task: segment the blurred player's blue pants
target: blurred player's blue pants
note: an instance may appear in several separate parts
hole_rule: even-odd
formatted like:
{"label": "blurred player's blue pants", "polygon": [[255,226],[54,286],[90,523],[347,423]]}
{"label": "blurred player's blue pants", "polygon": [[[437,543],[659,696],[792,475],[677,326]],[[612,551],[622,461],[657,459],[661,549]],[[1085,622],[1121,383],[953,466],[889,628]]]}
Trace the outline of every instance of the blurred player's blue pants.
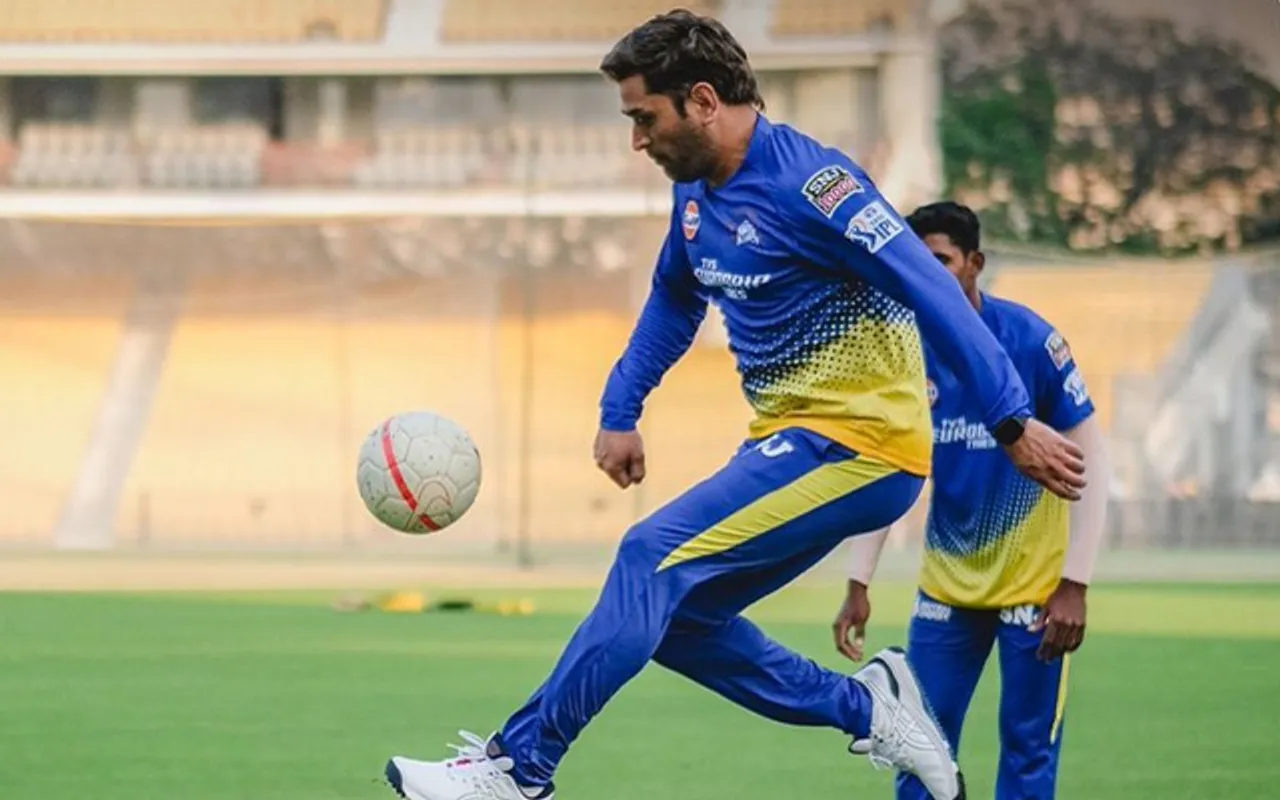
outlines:
{"label": "blurred player's blue pants", "polygon": [[652,659],[758,714],[786,724],[833,727],[858,737],[868,735],[870,702],[866,689],[841,673],[828,670],[770,640],[738,612],[801,575],[850,535],[883,528],[904,514],[919,495],[923,480],[857,454],[816,434],[792,428],[760,442],[747,442],[725,467],[626,532],[595,608],[577,629],[548,679],[506,724],[501,739],[516,764],[515,777],[524,785],[546,785],[574,739],[609,699]]}
{"label": "blurred player's blue pants", "polygon": [[[1068,656],[1045,664],[1035,657],[1043,635],[1027,631],[1040,609],[1028,606],[997,610],[976,610],[951,607],[919,594],[914,607],[908,635],[908,658],[924,693],[952,747],[958,754],[964,717],[992,647],[998,642],[1001,683],[999,722],[1001,749],[995,797],[999,800],[1051,800],[1054,796],[1068,677]],[[929,800],[929,795],[917,778],[899,775],[896,795],[901,800]]]}

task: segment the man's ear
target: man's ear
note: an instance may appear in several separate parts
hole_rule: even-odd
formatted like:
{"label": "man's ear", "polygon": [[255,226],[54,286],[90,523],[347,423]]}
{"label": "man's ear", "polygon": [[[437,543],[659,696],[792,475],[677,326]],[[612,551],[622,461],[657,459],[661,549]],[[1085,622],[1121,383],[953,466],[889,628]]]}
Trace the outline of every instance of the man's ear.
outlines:
{"label": "man's ear", "polygon": [[985,266],[985,253],[980,250],[970,255],[973,265],[976,272],[981,273]]}
{"label": "man's ear", "polygon": [[694,115],[696,119],[702,122],[708,122],[716,117],[722,105],[719,96],[713,87],[708,82],[698,82],[690,89],[688,98],[686,102],[687,114]]}

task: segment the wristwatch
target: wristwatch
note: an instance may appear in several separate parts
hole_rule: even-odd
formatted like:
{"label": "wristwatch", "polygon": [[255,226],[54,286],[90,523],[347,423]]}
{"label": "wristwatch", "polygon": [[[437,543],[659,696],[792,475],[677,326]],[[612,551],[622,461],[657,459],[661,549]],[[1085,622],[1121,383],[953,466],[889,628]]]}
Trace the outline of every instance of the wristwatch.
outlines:
{"label": "wristwatch", "polygon": [[1008,447],[1018,441],[1025,432],[1027,418],[1014,416],[1006,418],[996,425],[992,433],[993,438],[1002,446]]}

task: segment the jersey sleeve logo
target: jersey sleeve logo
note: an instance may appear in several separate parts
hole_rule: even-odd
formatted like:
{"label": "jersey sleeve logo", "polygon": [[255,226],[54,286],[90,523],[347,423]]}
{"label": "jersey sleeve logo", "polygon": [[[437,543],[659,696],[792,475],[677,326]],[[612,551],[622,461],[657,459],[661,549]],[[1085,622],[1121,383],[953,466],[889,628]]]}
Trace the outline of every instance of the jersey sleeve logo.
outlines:
{"label": "jersey sleeve logo", "polygon": [[1082,376],[1078,368],[1073,368],[1064,381],[1063,385],[1063,389],[1073,400],[1076,406],[1083,406],[1089,399],[1088,391]]}
{"label": "jersey sleeve logo", "polygon": [[839,165],[829,165],[814,173],[803,186],[802,191],[808,201],[827,217],[831,218],[840,205],[850,197],[864,191],[862,184],[845,168]]}
{"label": "jersey sleeve logo", "polygon": [[936,405],[938,398],[938,390],[936,385],[933,380],[927,378],[927,396],[929,404],[932,407]]}
{"label": "jersey sleeve logo", "polygon": [[1045,348],[1054,364],[1058,370],[1062,370],[1072,358],[1072,356],[1069,346],[1064,338],[1058,331],[1053,330],[1045,341]]}
{"label": "jersey sleeve logo", "polygon": [[696,235],[700,226],[700,211],[697,202],[691,199],[686,202],[682,216],[682,228],[685,239],[691,241]]}
{"label": "jersey sleeve logo", "polygon": [[872,254],[876,253],[905,230],[903,225],[879,200],[870,203],[851,218],[844,235],[847,239],[861,246]]}

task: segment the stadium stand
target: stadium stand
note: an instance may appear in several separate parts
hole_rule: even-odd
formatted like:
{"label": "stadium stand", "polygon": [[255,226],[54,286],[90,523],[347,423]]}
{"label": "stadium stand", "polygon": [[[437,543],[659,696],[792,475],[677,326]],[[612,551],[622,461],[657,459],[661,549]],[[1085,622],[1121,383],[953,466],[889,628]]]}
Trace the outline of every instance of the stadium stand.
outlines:
{"label": "stadium stand", "polygon": [[[644,19],[670,10],[673,5],[665,0],[613,0],[609,3],[598,0],[446,0],[441,23],[441,41],[455,43],[534,41],[595,40],[616,39]],[[682,6],[701,14],[715,14],[719,4],[714,0],[691,0]]]}
{"label": "stadium stand", "polygon": [[512,149],[506,160],[509,166],[508,179],[515,184],[600,186],[613,185],[636,162],[629,159],[627,131],[616,124],[574,125],[565,124],[551,125],[516,125],[512,127],[510,141]]}
{"label": "stadium stand", "polygon": [[97,280],[83,278],[75,285],[15,275],[0,279],[0,375],[4,375],[4,390],[0,397],[0,497],[0,531],[6,544],[47,542],[84,451],[119,341],[129,282],[115,279]]}
{"label": "stadium stand", "polygon": [[11,180],[15,186],[104,187],[137,184],[137,164],[131,140],[127,133],[98,126],[49,123],[28,123],[20,130],[18,155],[11,169]]}
{"label": "stadium stand", "polygon": [[298,42],[316,39],[361,42],[378,41],[382,36],[387,0],[205,0],[199,3],[185,3],[163,0],[0,0],[0,42],[62,43],[121,42],[211,43]]}
{"label": "stadium stand", "polygon": [[145,153],[145,180],[148,185],[159,187],[221,188],[249,187],[261,183],[263,153],[267,139],[265,130],[251,123],[230,123],[194,128],[157,131],[141,142]]}
{"label": "stadium stand", "polygon": [[355,169],[352,178],[355,185],[370,187],[433,186],[440,187],[455,187],[483,181],[483,170],[493,162],[494,153],[480,130],[458,126],[432,126],[428,127],[401,127],[375,132],[373,154]]}
{"label": "stadium stand", "polygon": [[1077,359],[1104,427],[1111,425],[1113,380],[1123,374],[1151,375],[1160,367],[1192,320],[1212,280],[1212,268],[1204,264],[1174,265],[1162,262],[1157,269],[1138,264],[1120,262],[1105,266],[1002,268],[993,279],[992,293],[1027,305],[1059,327]]}
{"label": "stadium stand", "polygon": [[482,185],[593,186],[643,182],[656,174],[649,164],[629,153],[627,131],[616,123],[514,123],[509,126],[440,125],[396,126],[374,131],[368,152],[352,143],[318,152],[304,145],[272,143],[261,126],[247,121],[141,132],[137,136],[97,126],[33,123],[23,125],[10,175],[12,184],[22,187],[102,188],[145,185],[160,188],[227,189],[271,184],[351,184],[363,188],[457,188]]}
{"label": "stadium stand", "polygon": [[776,0],[772,19],[769,24],[769,31],[775,38],[832,36],[867,33],[881,24],[900,31],[909,27],[911,20],[911,4],[896,0]]}

